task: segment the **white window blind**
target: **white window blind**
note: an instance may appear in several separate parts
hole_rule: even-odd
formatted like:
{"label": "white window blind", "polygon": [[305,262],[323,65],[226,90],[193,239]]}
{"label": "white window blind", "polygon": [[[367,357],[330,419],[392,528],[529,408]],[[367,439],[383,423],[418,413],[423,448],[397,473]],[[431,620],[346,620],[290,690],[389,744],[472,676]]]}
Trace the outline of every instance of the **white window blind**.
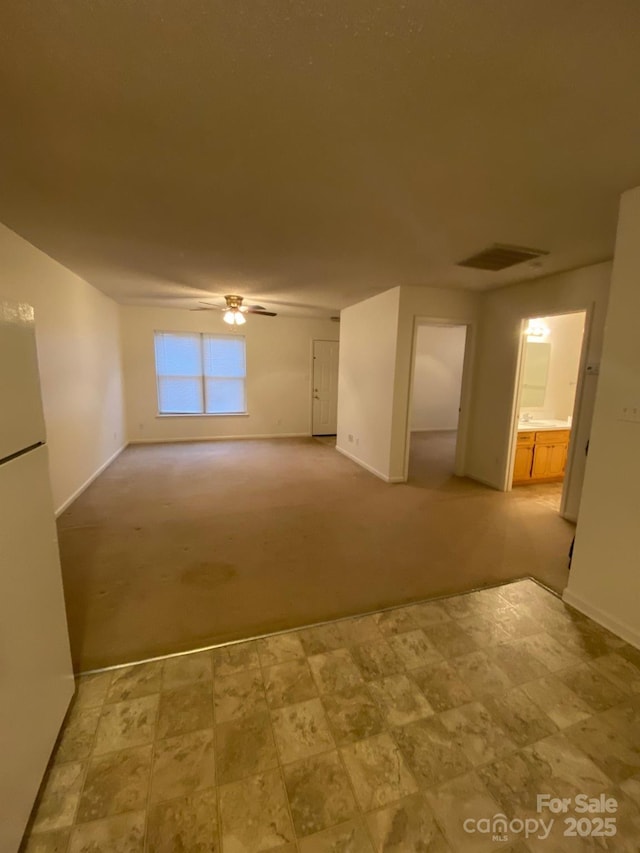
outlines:
{"label": "white window blind", "polygon": [[244,337],[191,333],[155,332],[156,369],[158,393],[158,409],[160,414],[238,414],[246,412],[246,362]]}

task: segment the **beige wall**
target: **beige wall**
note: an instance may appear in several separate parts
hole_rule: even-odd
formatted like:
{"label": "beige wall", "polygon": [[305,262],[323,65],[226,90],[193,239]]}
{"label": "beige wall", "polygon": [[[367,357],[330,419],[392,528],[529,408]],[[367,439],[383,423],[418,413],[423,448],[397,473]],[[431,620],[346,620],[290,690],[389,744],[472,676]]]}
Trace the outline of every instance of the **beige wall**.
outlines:
{"label": "beige wall", "polygon": [[[521,324],[524,319],[587,309],[591,314],[591,323],[588,335],[588,361],[597,363],[600,359],[612,263],[607,262],[487,292],[482,297],[479,330],[474,371],[474,384],[467,456],[467,471],[470,476],[497,488],[503,488],[507,479],[509,452],[512,436],[513,402],[521,340]],[[597,381],[596,375],[587,375],[584,379],[579,421],[572,435],[572,448],[576,449],[571,462],[571,481],[568,487],[566,515],[572,519],[577,516],[585,462],[582,450],[588,438]]]}
{"label": "beige wall", "polygon": [[583,312],[574,313],[542,318],[549,329],[547,341],[551,345],[546,391],[543,405],[534,407],[520,406],[520,412],[553,419],[565,420],[573,414],[583,339],[585,316]]}
{"label": "beige wall", "polygon": [[337,449],[382,478],[388,479],[394,393],[400,288],[394,288],[341,311],[341,335],[339,367]]}
{"label": "beige wall", "polygon": [[0,299],[27,302],[35,308],[36,332],[54,504],[58,510],[70,501],[118,451],[126,441],[124,421],[118,309],[113,301],[8,229],[0,224]]}
{"label": "beige wall", "polygon": [[338,448],[384,479],[395,483],[406,480],[406,454],[409,420],[409,404],[415,321],[421,318],[472,325],[476,315],[477,295],[468,292],[416,287],[398,287],[342,310],[338,426]]}
{"label": "beige wall", "polygon": [[270,435],[309,435],[311,430],[311,391],[312,343],[314,339],[338,340],[340,330],[339,325],[330,321],[289,318],[249,317],[246,324],[236,332],[246,337],[248,415],[232,416],[158,416],[155,370],[154,331],[198,331],[227,334],[232,333],[230,327],[223,323],[221,312],[193,312],[188,310],[139,307],[120,307],[128,434],[130,441],[153,441]]}
{"label": "beige wall", "polygon": [[640,533],[638,525],[638,508],[640,504],[640,424],[623,420],[623,409],[636,407],[640,412],[640,336],[637,329],[640,310],[640,188],[624,193],[621,203],[611,285],[611,290],[589,454],[572,568],[565,599],[640,648]]}
{"label": "beige wall", "polygon": [[448,326],[420,325],[416,331],[415,361],[412,388],[411,411],[411,421],[410,425],[412,430],[455,430],[458,424],[466,330],[465,326]]}

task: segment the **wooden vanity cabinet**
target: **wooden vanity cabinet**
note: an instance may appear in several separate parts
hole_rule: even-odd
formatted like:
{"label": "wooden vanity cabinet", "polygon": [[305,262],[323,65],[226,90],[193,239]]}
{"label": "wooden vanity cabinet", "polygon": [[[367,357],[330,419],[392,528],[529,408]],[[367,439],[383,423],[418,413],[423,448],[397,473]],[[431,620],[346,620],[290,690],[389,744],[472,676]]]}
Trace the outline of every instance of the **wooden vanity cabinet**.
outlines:
{"label": "wooden vanity cabinet", "polygon": [[564,478],[570,434],[570,430],[561,429],[531,432],[519,432],[517,442],[513,481],[514,485],[519,485],[536,482],[555,482],[560,481]]}

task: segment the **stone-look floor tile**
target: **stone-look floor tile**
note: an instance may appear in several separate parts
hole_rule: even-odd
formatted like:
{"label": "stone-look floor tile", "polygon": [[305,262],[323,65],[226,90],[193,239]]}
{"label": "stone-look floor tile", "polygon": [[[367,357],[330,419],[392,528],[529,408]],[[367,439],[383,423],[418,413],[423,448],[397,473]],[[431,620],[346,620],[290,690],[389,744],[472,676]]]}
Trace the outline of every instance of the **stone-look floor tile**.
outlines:
{"label": "stone-look floor tile", "polygon": [[150,801],[153,803],[191,795],[200,790],[212,787],[215,783],[214,737],[213,730],[203,730],[169,739],[157,741],[155,745],[151,784]]}
{"label": "stone-look floor tile", "polygon": [[342,623],[338,622],[334,622],[323,625],[320,625],[299,631],[298,634],[306,655],[311,656],[324,653],[346,647],[348,644],[348,639],[343,630]]}
{"label": "stone-look floor tile", "polygon": [[383,639],[383,635],[378,626],[375,615],[366,615],[346,620],[341,623],[343,633],[349,646],[360,646],[366,644],[371,644],[379,642]]}
{"label": "stone-look floor tile", "polygon": [[592,665],[623,692],[638,694],[640,693],[640,668],[618,653],[612,653],[597,658],[592,661]]}
{"label": "stone-look floor tile", "polygon": [[266,710],[250,716],[220,724],[215,728],[218,785],[236,781],[277,766],[278,760],[272,728],[270,715]]}
{"label": "stone-look floor tile", "polygon": [[191,654],[181,655],[165,660],[163,665],[162,686],[163,690],[170,690],[186,686],[195,682],[210,682],[213,676],[212,652],[204,651]]}
{"label": "stone-look floor tile", "polygon": [[443,603],[435,602],[423,602],[404,608],[410,615],[412,619],[419,628],[428,628],[446,623],[451,621],[451,617],[447,611]]}
{"label": "stone-look floor tile", "polygon": [[257,641],[257,648],[260,662],[263,667],[268,667],[305,657],[305,653],[300,639],[297,633],[287,633],[264,638]]}
{"label": "stone-look floor tile", "polygon": [[126,667],[114,671],[109,690],[105,702],[112,703],[151,695],[160,692],[162,681],[162,662],[155,661]]}
{"label": "stone-look floor tile", "polygon": [[338,754],[335,751],[287,765],[283,768],[285,783],[295,830],[298,837],[310,835],[339,824],[354,816],[357,810],[350,783]]}
{"label": "stone-look floor tile", "polygon": [[345,648],[309,657],[308,661],[319,692],[324,693],[330,693],[345,689],[359,683],[363,680],[359,670],[354,661],[350,651]]}
{"label": "stone-look floor tile", "polygon": [[584,661],[619,650],[623,642],[617,637],[583,616],[567,618],[566,615],[552,614],[545,619],[544,624],[545,630],[570,651]]}
{"label": "stone-look floor tile", "polygon": [[594,763],[615,783],[640,773],[640,714],[629,702],[580,722],[565,731],[567,738],[578,748],[588,755]]}
{"label": "stone-look floor tile", "polygon": [[448,622],[439,624],[435,626],[422,627],[428,640],[439,653],[446,659],[469,653],[476,650],[477,646],[475,642],[460,626],[457,622],[451,620]]}
{"label": "stone-look floor tile", "polygon": [[70,836],[71,829],[58,830],[60,831],[40,833],[32,835],[25,841],[24,846],[20,848],[20,853],[66,853]]}
{"label": "stone-look floor tile", "polygon": [[527,683],[521,686],[522,690],[529,699],[549,716],[552,721],[561,729],[572,725],[591,716],[592,710],[571,690],[556,677],[552,676]]}
{"label": "stone-look floor tile", "polygon": [[516,639],[537,633],[542,629],[539,620],[520,609],[516,609],[510,607],[498,611],[495,615],[496,620],[512,639]]}
{"label": "stone-look floor tile", "polygon": [[270,708],[275,709],[316,697],[318,692],[306,659],[302,658],[269,667],[264,670],[264,678],[267,702]]}
{"label": "stone-look floor tile", "polygon": [[550,671],[526,649],[515,643],[509,642],[488,647],[486,651],[491,660],[495,662],[509,677],[514,684],[521,684],[542,677],[550,675]]}
{"label": "stone-look floor tile", "polygon": [[626,643],[622,643],[617,649],[617,653],[626,660],[640,670],[640,650]]}
{"label": "stone-look floor tile", "polygon": [[200,729],[212,728],[213,724],[213,696],[212,685],[210,681],[193,683],[186,686],[167,690],[161,694],[160,699],[157,729],[157,737],[162,738],[183,734]]}
{"label": "stone-look floor tile", "polygon": [[102,714],[98,726],[94,750],[94,755],[99,755],[111,751],[115,751],[152,742],[155,734],[156,722],[159,699],[159,694],[138,698],[103,706]]}
{"label": "stone-look floor tile", "polygon": [[218,853],[219,848],[216,789],[209,789],[187,797],[181,798],[156,805],[149,811],[147,835],[147,853],[177,853],[182,850],[186,853]]}
{"label": "stone-look floor tile", "polygon": [[257,853],[279,847],[294,840],[294,834],[287,806],[286,794],[279,771],[275,770],[253,776],[243,781],[221,786],[219,790],[220,802],[220,819],[223,850],[227,853]]}
{"label": "stone-look floor tile", "polygon": [[613,786],[610,778],[603,773],[581,748],[576,747],[563,733],[551,736],[521,750],[520,755],[531,765],[533,774],[537,776],[541,784],[547,784],[562,797],[573,797],[580,793],[593,797]]}
{"label": "stone-look floor tile", "polygon": [[505,672],[498,665],[493,662],[485,651],[478,651],[455,658],[451,662],[458,676],[476,695],[483,696],[483,695],[503,692],[511,688],[513,684]]}
{"label": "stone-look floor tile", "polygon": [[83,782],[85,770],[84,763],[74,762],[51,767],[42,792],[39,798],[32,828],[33,832],[42,832],[61,829],[69,826],[73,823]]}
{"label": "stone-look floor tile", "polygon": [[214,681],[214,703],[216,724],[233,719],[266,710],[267,706],[265,697],[262,673],[260,669],[253,669],[225,676],[218,676]]}
{"label": "stone-look floor tile", "polygon": [[607,709],[623,702],[629,697],[629,690],[618,687],[595,666],[587,663],[556,672],[556,677],[571,690],[596,713]]}
{"label": "stone-look floor tile", "polygon": [[376,853],[449,853],[450,849],[437,825],[433,812],[423,794],[415,794],[392,805],[371,813],[367,817],[370,833],[374,841]]}
{"label": "stone-look floor tile", "polygon": [[546,603],[548,597],[553,595],[544,590],[533,581],[527,579],[504,584],[500,589],[500,597],[509,603],[515,605],[525,605],[529,604],[533,601],[542,601]]}
{"label": "stone-look floor tile", "polygon": [[640,772],[623,780],[619,785],[620,790],[625,793],[623,794],[633,801],[640,810]]}
{"label": "stone-look floor tile", "polygon": [[332,749],[335,745],[320,699],[313,699],[308,701],[289,706],[272,712],[272,720],[276,742],[282,763],[290,763]]}
{"label": "stone-look floor tile", "polygon": [[373,853],[373,849],[365,828],[359,820],[353,820],[346,823],[301,840],[299,847],[301,853]]}
{"label": "stone-look floor tile", "polygon": [[152,745],[111,753],[94,759],[89,763],[85,781],[77,812],[76,821],[82,823],[107,817],[127,811],[133,811],[145,808],[148,795],[152,755]]}
{"label": "stone-look floor tile", "polygon": [[383,635],[388,637],[416,630],[418,626],[408,608],[401,608],[375,614],[375,618],[379,629]]}
{"label": "stone-look floor tile", "polygon": [[226,676],[249,670],[258,668],[260,664],[258,653],[257,641],[248,641],[246,642],[238,643],[216,649],[212,652],[214,667],[214,674],[217,676]]}
{"label": "stone-look floor tile", "polygon": [[438,718],[430,717],[394,730],[393,735],[407,762],[420,786],[427,788],[459,775],[471,769],[471,764],[463,751]]}
{"label": "stone-look floor tile", "polygon": [[498,724],[481,703],[475,702],[440,714],[439,719],[465,754],[470,762],[474,767],[496,760],[516,750],[516,745]]}
{"label": "stone-look floor tile", "polygon": [[455,620],[459,620],[468,617],[478,615],[492,609],[483,602],[475,597],[473,593],[458,595],[442,600],[441,604],[448,615]]}
{"label": "stone-look floor tile", "polygon": [[514,641],[521,647],[525,649],[551,672],[578,665],[582,662],[580,658],[568,651],[565,647],[546,632],[541,632]]}
{"label": "stone-look floor tile", "polygon": [[486,850],[495,850],[496,846],[490,836],[466,833],[464,827],[465,820],[491,817],[502,810],[501,809],[476,773],[469,773],[458,777],[426,792],[426,796],[447,841],[454,850],[466,853],[482,853]]}
{"label": "stone-look floor tile", "polygon": [[383,733],[341,748],[344,762],[352,782],[355,793],[360,806],[366,812],[400,799],[417,791],[417,785],[400,751],[388,733]]}
{"label": "stone-look floor tile", "polygon": [[425,695],[435,712],[441,712],[471,702],[475,697],[471,690],[459,677],[456,671],[447,661],[441,663],[411,671],[411,676]]}
{"label": "stone-look floor tile", "polygon": [[336,743],[340,745],[369,737],[382,731],[384,724],[377,705],[364,685],[358,685],[343,691],[322,696],[322,700]]}
{"label": "stone-look floor tile", "polygon": [[441,654],[430,643],[422,629],[405,632],[389,637],[389,644],[406,669],[414,669],[439,662],[443,659]]}
{"label": "stone-look floor tile", "polygon": [[368,686],[371,694],[378,706],[381,714],[389,726],[401,726],[433,714],[433,710],[426,698],[415,683],[406,674],[399,674],[390,676],[379,681],[370,682]]}
{"label": "stone-look floor tile", "polygon": [[528,698],[524,691],[519,688],[515,688],[503,694],[490,695],[483,698],[483,704],[512,741],[519,747],[533,743],[558,731],[558,727],[547,714]]}
{"label": "stone-look floor tile", "polygon": [[481,613],[459,619],[457,623],[470,638],[474,642],[477,647],[484,648],[506,642],[510,639],[510,635],[506,629],[497,621],[490,616]]}
{"label": "stone-look floor tile", "polygon": [[61,732],[60,739],[55,754],[55,763],[81,760],[88,757],[92,750],[95,736],[101,713],[101,707],[73,710]]}
{"label": "stone-look floor tile", "polygon": [[[546,780],[543,785],[533,765],[524,759],[520,753],[516,752],[491,764],[478,768],[477,772],[489,791],[501,807],[501,811],[509,817],[525,818],[537,815],[537,797],[541,792],[557,798],[557,793]],[[540,813],[545,819],[549,815]]]}
{"label": "stone-look floor tile", "polygon": [[113,673],[109,671],[79,677],[76,681],[76,691],[73,705],[74,709],[82,709],[98,707],[102,705],[106,698],[110,686]]}
{"label": "stone-look floor tile", "polygon": [[69,849],[69,853],[142,853],[144,844],[145,820],[145,813],[143,811],[129,813],[101,820],[75,826],[72,831]]}
{"label": "stone-look floor tile", "polygon": [[404,667],[386,640],[379,641],[351,648],[352,656],[364,679],[368,681],[377,679],[404,671]]}

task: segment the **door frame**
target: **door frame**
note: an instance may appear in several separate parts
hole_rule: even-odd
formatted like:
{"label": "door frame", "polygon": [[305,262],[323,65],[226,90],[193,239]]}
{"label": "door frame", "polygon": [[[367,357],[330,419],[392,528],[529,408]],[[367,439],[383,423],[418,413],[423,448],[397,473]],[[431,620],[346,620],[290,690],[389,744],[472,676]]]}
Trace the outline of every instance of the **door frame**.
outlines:
{"label": "door frame", "polygon": [[[542,310],[534,316],[546,317],[554,317],[580,313],[585,315],[582,343],[578,365],[578,373],[572,417],[571,432],[577,433],[582,413],[586,372],[595,306],[593,302],[588,305],[552,311]],[[510,492],[513,488],[513,476],[518,428],[518,416],[520,405],[524,365],[525,333],[526,323],[535,315],[530,312],[520,318],[519,327],[519,342],[512,403],[510,429],[511,438],[503,487],[503,491]],[[573,470],[573,464],[576,454],[576,443],[570,439],[559,513],[564,519],[569,488]]]}
{"label": "door frame", "polygon": [[[310,344],[310,408],[309,435],[314,438],[313,423],[313,418],[314,384],[314,350],[316,342],[336,343],[340,348],[340,342],[339,338],[312,338]],[[336,406],[338,399],[338,384],[336,384]],[[338,352],[338,370],[339,368],[339,354]]]}
{"label": "door frame", "polygon": [[455,318],[430,317],[424,316],[414,316],[413,320],[409,388],[406,417],[407,427],[405,441],[404,466],[404,481],[408,481],[411,434],[411,418],[415,373],[415,363],[417,343],[417,331],[419,326],[451,326],[462,327],[466,328],[461,384],[461,388],[454,468],[454,476],[464,477],[466,473],[466,460],[469,429],[475,342],[475,326],[471,321],[465,322]]}

